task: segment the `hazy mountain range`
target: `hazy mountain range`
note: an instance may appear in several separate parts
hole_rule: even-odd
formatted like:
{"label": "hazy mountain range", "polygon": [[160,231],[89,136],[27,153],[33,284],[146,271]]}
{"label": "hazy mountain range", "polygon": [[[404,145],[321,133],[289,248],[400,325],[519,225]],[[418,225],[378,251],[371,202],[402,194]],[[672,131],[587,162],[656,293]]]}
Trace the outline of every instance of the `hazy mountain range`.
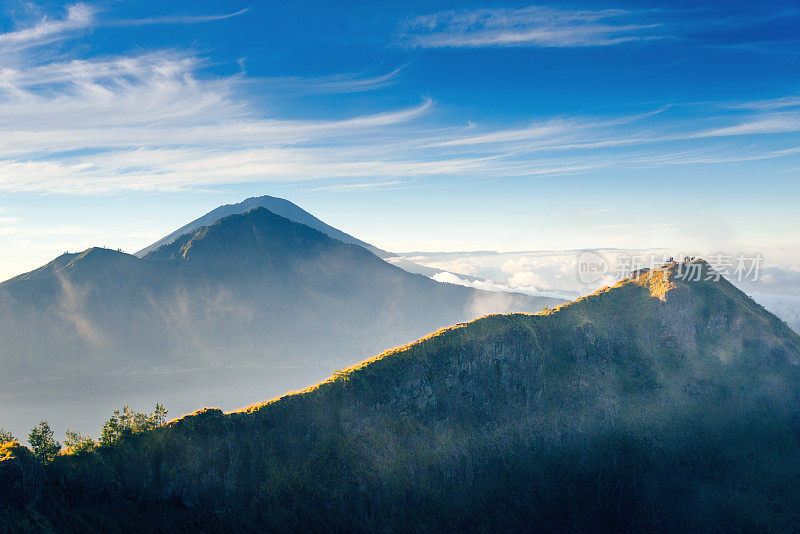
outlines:
{"label": "hazy mountain range", "polygon": [[[63,255],[44,266],[0,284],[0,363],[4,370],[0,384],[99,374],[117,374],[249,365],[271,367],[312,365],[341,366],[451,324],[475,318],[483,313],[517,311],[535,312],[557,300],[488,292],[437,282],[390,265],[368,250],[383,252],[329,226],[284,200],[263,196],[237,205],[222,206],[135,255],[99,248]],[[298,223],[261,206],[265,205],[295,219]]]}
{"label": "hazy mountain range", "polygon": [[[675,265],[631,279],[546,313],[492,316],[444,330],[340,373],[308,390],[230,414],[209,408],[94,453],[61,456],[47,468],[38,467],[26,450],[9,443],[0,454],[0,517],[16,528],[155,530],[192,529],[219,531],[462,531],[480,528],[486,531],[788,531],[798,523],[800,460],[800,336],[725,280],[707,279],[708,266],[700,261],[700,280],[684,277]],[[173,249],[190,263],[203,253],[187,239]]]}

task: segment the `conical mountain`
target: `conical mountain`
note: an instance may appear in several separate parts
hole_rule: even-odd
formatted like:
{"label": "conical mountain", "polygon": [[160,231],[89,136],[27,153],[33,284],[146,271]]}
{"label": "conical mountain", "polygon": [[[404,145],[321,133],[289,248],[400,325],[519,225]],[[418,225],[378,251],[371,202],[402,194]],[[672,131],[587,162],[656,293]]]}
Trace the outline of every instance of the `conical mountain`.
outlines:
{"label": "conical mountain", "polygon": [[[11,508],[19,524],[34,517],[40,525],[78,526],[191,528],[250,531],[543,531],[742,531],[789,530],[798,522],[800,459],[800,336],[702,263],[668,265],[548,312],[492,316],[447,329],[346,370],[307,390],[227,415],[209,408],[90,455],[63,457],[27,485],[11,479],[6,486],[25,486],[36,506]],[[23,471],[9,464],[5,476]]]}
{"label": "conical mountain", "polygon": [[192,234],[201,227],[211,225],[225,217],[236,214],[242,214],[260,207],[268,210],[291,221],[305,225],[317,230],[332,238],[346,243],[362,246],[382,258],[391,256],[391,254],[358,239],[344,232],[325,223],[291,202],[281,198],[264,195],[264,196],[248,198],[239,203],[223,205],[194,220],[149,246],[136,253],[136,256],[143,257],[161,247],[172,243],[181,236]]}
{"label": "conical mountain", "polygon": [[485,311],[538,310],[553,300],[495,294],[436,282],[392,266],[360,246],[346,244],[312,228],[291,221],[260,207],[244,214],[228,216],[147,254],[144,258],[96,247],[75,255],[63,255],[46,266],[0,284],[0,363],[5,371],[0,383],[58,377],[247,365],[271,366],[344,365],[396,344],[406,342],[448,324],[468,320]]}

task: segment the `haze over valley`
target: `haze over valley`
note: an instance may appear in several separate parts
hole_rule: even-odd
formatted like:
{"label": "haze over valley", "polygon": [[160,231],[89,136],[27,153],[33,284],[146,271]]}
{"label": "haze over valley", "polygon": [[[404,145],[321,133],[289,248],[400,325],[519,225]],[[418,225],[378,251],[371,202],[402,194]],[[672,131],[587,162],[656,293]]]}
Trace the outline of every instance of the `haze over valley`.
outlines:
{"label": "haze over valley", "polygon": [[[96,432],[111,406],[159,395],[170,398],[172,409],[187,412],[210,402],[232,409],[310,384],[341,368],[444,327],[490,313],[533,312],[559,304],[562,299],[485,291],[437,281],[390,265],[363,246],[378,250],[325,224],[285,200],[265,196],[214,211],[135,256],[101,247],[61,255],[46,265],[0,284],[0,361],[5,371],[0,383],[4,392],[0,415],[4,425],[21,434],[30,420],[46,417],[61,432],[69,424],[85,432]],[[267,210],[265,205],[322,229],[325,233]],[[52,411],[65,398],[83,398],[73,406]],[[264,383],[258,390],[256,376]]]}
{"label": "haze over valley", "polygon": [[691,2],[687,0],[579,0],[543,3],[508,0],[249,2],[222,0],[147,2],[8,0],[0,2],[0,533],[355,532],[359,533],[512,532],[800,532],[800,14],[796,0]]}

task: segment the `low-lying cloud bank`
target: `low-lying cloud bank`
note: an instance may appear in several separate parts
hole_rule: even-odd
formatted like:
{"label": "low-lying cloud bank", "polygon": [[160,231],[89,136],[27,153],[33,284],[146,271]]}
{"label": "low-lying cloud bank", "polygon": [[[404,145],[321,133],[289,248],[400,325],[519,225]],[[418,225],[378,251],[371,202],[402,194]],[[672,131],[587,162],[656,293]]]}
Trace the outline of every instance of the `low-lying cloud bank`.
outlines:
{"label": "low-lying cloud bank", "polygon": [[[532,295],[573,299],[614,283],[629,274],[637,263],[646,263],[651,258],[656,258],[656,263],[672,254],[664,249],[642,250],[624,250],[599,249],[588,251],[468,252],[415,253],[388,260],[394,262],[413,262],[426,268],[438,270],[435,274],[425,273],[435,280],[493,291],[517,292]],[[800,264],[786,260],[772,262],[770,257],[761,257],[757,254],[733,253],[691,254],[704,257],[713,265],[717,261],[720,272],[767,309],[785,321],[795,330],[800,331]],[[586,261],[586,257],[602,259],[607,267],[606,272],[591,276],[581,273],[581,261]],[[673,254],[680,260],[684,255]]]}

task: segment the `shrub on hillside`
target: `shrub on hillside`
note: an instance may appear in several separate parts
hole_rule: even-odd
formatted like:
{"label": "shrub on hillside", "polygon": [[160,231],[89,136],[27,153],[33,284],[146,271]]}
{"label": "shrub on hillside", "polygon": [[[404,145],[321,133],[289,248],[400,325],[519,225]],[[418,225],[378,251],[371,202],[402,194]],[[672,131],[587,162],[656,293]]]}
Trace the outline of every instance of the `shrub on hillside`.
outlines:
{"label": "shrub on hillside", "polygon": [[66,435],[65,446],[73,453],[92,452],[96,446],[96,442],[88,435],[84,435],[79,432],[67,430]]}
{"label": "shrub on hillside", "polygon": [[7,442],[17,441],[16,439],[11,432],[6,430],[2,427],[0,427],[0,443]]}

